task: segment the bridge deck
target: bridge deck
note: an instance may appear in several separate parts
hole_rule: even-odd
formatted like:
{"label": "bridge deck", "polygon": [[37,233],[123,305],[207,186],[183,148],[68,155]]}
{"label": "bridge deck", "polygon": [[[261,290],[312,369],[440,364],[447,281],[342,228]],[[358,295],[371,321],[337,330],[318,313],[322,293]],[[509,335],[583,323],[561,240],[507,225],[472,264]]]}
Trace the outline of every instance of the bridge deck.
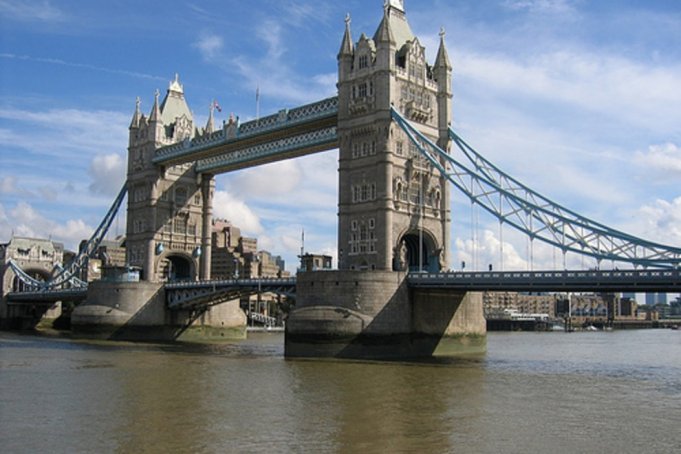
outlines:
{"label": "bridge deck", "polygon": [[167,166],[189,163],[196,163],[198,172],[215,174],[297,157],[338,147],[337,128],[338,98],[334,97],[289,110],[282,110],[277,114],[248,122],[230,130],[228,126],[207,136],[201,137],[158,149],[153,160],[154,164]]}
{"label": "bridge deck", "polygon": [[472,291],[567,292],[679,292],[681,288],[681,270],[628,270],[594,271],[546,271],[524,272],[460,272],[438,273],[415,273],[408,276],[409,288],[437,288],[462,291]]}
{"label": "bridge deck", "polygon": [[52,304],[58,301],[80,301],[85,299],[87,295],[87,288],[75,288],[71,289],[65,289],[45,291],[11,292],[7,294],[8,303],[12,304],[37,303]]}

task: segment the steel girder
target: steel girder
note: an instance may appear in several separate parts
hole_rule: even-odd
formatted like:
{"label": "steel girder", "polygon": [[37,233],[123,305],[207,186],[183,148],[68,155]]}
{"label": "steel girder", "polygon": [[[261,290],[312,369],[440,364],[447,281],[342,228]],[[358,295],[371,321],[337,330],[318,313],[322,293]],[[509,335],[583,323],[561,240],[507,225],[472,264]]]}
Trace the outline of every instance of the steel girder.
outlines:
{"label": "steel girder", "polygon": [[450,129],[449,133],[451,138],[474,167],[469,168],[452,157],[415,128],[393,107],[391,109],[393,118],[423,155],[455,186],[469,198],[473,204],[477,204],[490,213],[502,223],[508,224],[526,235],[532,240],[536,239],[561,249],[563,253],[571,252],[592,257],[598,261],[607,260],[629,263],[638,266],[660,268],[678,268],[681,263],[681,248],[664,245],[642,239],[611,228],[580,215],[548,199],[502,171],[479,154]]}
{"label": "steel girder", "polygon": [[48,281],[40,281],[33,278],[26,273],[13,261],[9,262],[10,267],[25,286],[28,291],[48,291],[60,288],[87,288],[87,283],[79,279],[77,276],[97,249],[107,233],[127,193],[127,188],[125,183],[105,216],[86,244],[66,267],[57,267],[57,273]]}

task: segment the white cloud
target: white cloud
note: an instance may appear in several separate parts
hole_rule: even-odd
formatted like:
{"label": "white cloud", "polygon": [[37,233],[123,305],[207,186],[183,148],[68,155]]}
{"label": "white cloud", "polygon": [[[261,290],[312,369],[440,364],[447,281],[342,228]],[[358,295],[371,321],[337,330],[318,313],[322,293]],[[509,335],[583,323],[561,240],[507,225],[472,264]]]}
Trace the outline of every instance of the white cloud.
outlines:
{"label": "white cloud", "polygon": [[12,209],[0,205],[0,238],[9,239],[12,235],[37,238],[49,238],[64,243],[66,247],[75,250],[80,241],[89,238],[95,230],[81,219],[70,219],[62,223],[55,222],[45,216],[28,203],[19,201]]}
{"label": "white cloud", "polygon": [[219,55],[223,48],[223,40],[220,36],[213,34],[206,34],[201,36],[198,41],[194,45],[194,47],[198,48],[204,59],[209,61]]}
{"label": "white cloud", "polygon": [[264,230],[259,218],[243,201],[238,199],[228,192],[224,191],[215,191],[213,206],[213,217],[218,218],[225,219],[231,222],[240,228],[245,235],[257,235],[263,232]]}
{"label": "white cloud", "polygon": [[237,173],[229,180],[229,187],[232,192],[242,197],[269,198],[275,196],[284,196],[288,197],[290,193],[297,189],[301,181],[301,170],[298,162],[294,160],[287,160],[263,166],[247,169]]}
{"label": "white cloud", "polygon": [[53,6],[49,1],[45,0],[37,2],[28,2],[24,0],[0,0],[0,15],[5,15],[17,20],[26,21],[58,22],[66,19],[66,15],[59,9]]}
{"label": "white cloud", "polygon": [[681,197],[678,197],[671,201],[659,199],[652,203],[642,206],[636,218],[636,231],[648,240],[655,241],[663,244],[681,248]]}
{"label": "white cloud", "polygon": [[637,152],[635,156],[635,163],[640,166],[652,169],[659,172],[660,176],[667,177],[678,178],[681,174],[681,148],[672,143],[666,143],[658,145],[651,145],[646,152]]}
{"label": "white cloud", "polygon": [[109,68],[90,64],[67,61],[60,59],[52,58],[36,57],[28,55],[18,55],[10,53],[0,53],[0,58],[27,61],[47,64],[52,65],[83,69],[117,75],[122,75],[134,78],[147,79],[161,81],[167,81],[166,77],[155,76],[155,75],[122,69]]}
{"label": "white cloud", "polygon": [[106,195],[116,195],[120,189],[126,177],[126,165],[122,157],[116,153],[104,155],[97,155],[91,160],[89,171],[92,182],[89,189],[94,192]]}
{"label": "white cloud", "polygon": [[507,0],[502,4],[506,7],[513,10],[526,10],[531,12],[548,13],[564,13],[574,11],[574,1],[568,0]]}
{"label": "white cloud", "polygon": [[[517,251],[514,245],[506,241],[503,242],[503,249],[501,249],[501,242],[491,230],[485,229],[478,233],[477,241],[475,242],[470,238],[466,239],[459,237],[455,237],[456,255],[451,259],[450,267],[454,269],[460,269],[463,261],[467,264],[465,270],[487,270],[490,263],[494,269],[509,270],[524,270],[528,268],[528,261],[522,258]],[[499,262],[503,256],[503,263]]]}
{"label": "white cloud", "polygon": [[15,176],[7,176],[0,178],[0,194],[10,194],[18,192],[17,184],[17,180]]}
{"label": "white cloud", "polygon": [[457,67],[458,77],[465,77],[479,87],[484,86],[488,96],[501,95],[523,104],[534,102],[533,108],[537,110],[543,107],[535,103],[540,100],[552,104],[559,103],[565,106],[602,114],[636,128],[644,128],[649,131],[673,132],[681,120],[681,111],[677,107],[681,102],[681,92],[677,89],[681,84],[681,68],[673,66],[668,67],[660,66],[653,67],[619,57],[595,54],[587,51],[560,51],[529,57],[506,57],[502,55],[486,55],[473,52],[461,54]]}
{"label": "white cloud", "polygon": [[[128,126],[130,115],[109,111],[96,110],[92,111],[77,109],[52,109],[41,111],[34,111],[6,108],[0,108],[0,119],[6,119],[8,132],[0,135],[0,145],[23,148],[39,155],[70,159],[77,163],[82,157],[82,150],[91,154],[97,151],[114,148],[124,148],[128,137]],[[27,131],[40,131],[40,134],[25,133]]]}
{"label": "white cloud", "polygon": [[[300,104],[332,96],[336,93],[336,73],[328,73],[305,75],[294,69],[289,56],[288,42],[290,27],[282,27],[280,18],[269,18],[258,24],[253,31],[253,36],[264,45],[264,52],[249,55],[229,53],[239,50],[236,46],[225,50],[222,44],[223,38],[217,35],[209,35],[201,37],[195,46],[199,49],[204,60],[219,67],[226,73],[238,75],[240,80],[252,91],[258,87],[262,97]],[[299,20],[309,14],[309,8],[294,8],[293,12],[287,10],[284,20],[288,23],[296,26]],[[254,78],[254,75],[263,75],[262,79]]]}

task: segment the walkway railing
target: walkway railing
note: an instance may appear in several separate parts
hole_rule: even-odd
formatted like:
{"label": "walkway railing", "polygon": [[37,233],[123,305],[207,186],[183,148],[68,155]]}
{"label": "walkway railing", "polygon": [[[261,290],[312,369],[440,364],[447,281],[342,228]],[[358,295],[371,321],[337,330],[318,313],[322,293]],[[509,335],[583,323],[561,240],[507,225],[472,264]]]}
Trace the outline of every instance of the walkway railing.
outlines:
{"label": "walkway railing", "polygon": [[185,141],[156,150],[153,160],[154,164],[163,164],[167,162],[184,158],[186,162],[193,162],[192,155],[202,151],[232,142],[241,141],[261,135],[268,134],[287,128],[291,128],[321,119],[335,117],[338,113],[338,97],[332,97],[310,104],[302,106],[289,110],[282,110],[275,114],[241,124],[232,137],[228,135],[226,129],[215,132],[209,135]]}

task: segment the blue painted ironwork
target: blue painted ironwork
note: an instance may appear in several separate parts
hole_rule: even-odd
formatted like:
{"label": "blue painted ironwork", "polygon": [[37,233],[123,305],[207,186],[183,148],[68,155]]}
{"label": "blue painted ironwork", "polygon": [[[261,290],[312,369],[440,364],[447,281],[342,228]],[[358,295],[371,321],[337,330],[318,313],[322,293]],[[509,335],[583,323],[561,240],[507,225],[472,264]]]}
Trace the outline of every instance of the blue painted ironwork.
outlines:
{"label": "blue painted ironwork", "polygon": [[606,271],[590,270],[589,271],[479,272],[415,273],[407,275],[407,281],[410,288],[438,288],[459,291],[505,291],[528,292],[557,291],[582,292],[620,292],[625,291],[675,293],[681,289],[681,270],[610,270]]}
{"label": "blue painted ironwork", "polygon": [[156,164],[163,164],[170,161],[185,158],[187,162],[193,161],[192,156],[199,152],[225,144],[250,138],[267,133],[271,133],[281,129],[290,128],[323,119],[336,117],[338,113],[338,97],[332,97],[321,101],[288,110],[283,110],[276,114],[241,124],[233,137],[228,136],[226,128],[208,135],[185,141],[156,150],[155,155],[152,161]]}
{"label": "blue painted ironwork", "polygon": [[252,295],[258,292],[280,294],[291,298],[295,297],[296,278],[263,278],[261,279],[238,279],[192,282],[178,282],[165,284],[166,299],[167,307],[172,310],[183,310],[205,308],[228,301]]}
{"label": "blue painted ironwork", "polygon": [[213,173],[231,167],[237,167],[241,164],[257,161],[298,150],[322,147],[338,142],[337,127],[333,126],[300,134],[238,150],[209,158],[197,160],[196,169],[197,173]]}
{"label": "blue painted ironwork", "polygon": [[37,304],[35,303],[53,304],[58,301],[81,301],[86,299],[87,295],[87,287],[74,287],[72,288],[35,291],[11,292],[7,294],[8,303],[17,304],[26,303]]}
{"label": "blue painted ironwork", "polygon": [[592,257],[599,261],[606,260],[629,263],[638,266],[660,268],[678,268],[681,263],[681,248],[664,245],[638,238],[598,223],[567,209],[532,190],[496,167],[485,159],[451,130],[449,135],[475,168],[471,169],[440,148],[415,128],[393,107],[391,111],[393,118],[423,155],[453,184],[475,204],[479,205],[502,222],[510,225],[526,235],[532,240],[536,239],[561,249],[563,253],[572,252]]}
{"label": "blue painted ironwork", "polygon": [[108,231],[127,193],[127,187],[124,185],[117,196],[107,213],[95,231],[85,245],[66,267],[58,267],[57,274],[47,281],[41,281],[34,278],[24,272],[18,264],[11,260],[8,265],[24,285],[25,291],[36,291],[43,292],[57,289],[74,288],[86,288],[88,284],[77,277],[100,245]]}

